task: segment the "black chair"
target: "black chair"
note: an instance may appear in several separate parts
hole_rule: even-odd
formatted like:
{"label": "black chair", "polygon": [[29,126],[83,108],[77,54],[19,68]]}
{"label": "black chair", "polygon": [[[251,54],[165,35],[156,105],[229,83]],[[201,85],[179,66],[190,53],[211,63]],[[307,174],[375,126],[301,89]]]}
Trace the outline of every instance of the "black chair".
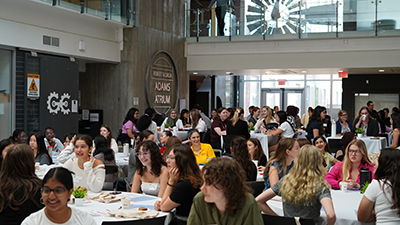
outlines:
{"label": "black chair", "polygon": [[[295,218],[285,217],[278,216],[272,215],[262,214],[263,222],[264,220],[264,225],[278,225],[276,224],[283,225],[296,225],[296,223]],[[311,219],[306,219],[300,218],[300,224],[303,225],[315,225],[314,221]]]}
{"label": "black chair", "polygon": [[242,137],[246,139],[246,137],[242,135],[225,135],[221,136],[223,137],[223,146],[222,150],[224,151],[224,155],[226,155],[231,156],[231,152],[230,147],[231,147],[233,138],[237,137],[238,136]]}
{"label": "black chair", "polygon": [[[118,166],[111,164],[106,164],[105,167],[105,171],[106,175],[109,174],[118,174],[119,170]],[[117,181],[115,182],[104,182],[102,191],[103,190],[115,190]]]}
{"label": "black chair", "polygon": [[253,181],[249,182],[246,182],[250,187],[253,191],[253,195],[255,198],[262,193],[265,187],[264,182],[265,181]]}
{"label": "black chair", "polygon": [[148,219],[137,220],[125,221],[104,221],[103,220],[102,225],[164,225],[166,217],[167,216],[161,216],[163,217],[159,217]]}
{"label": "black chair", "polygon": [[200,132],[201,143],[208,143],[209,145],[210,141],[210,130],[205,131],[207,132]]}
{"label": "black chair", "polygon": [[222,157],[222,151],[218,149],[214,149],[215,156],[218,157]]}
{"label": "black chair", "polygon": [[381,133],[383,134],[378,134],[379,137],[385,137],[386,138],[387,146],[390,146],[389,141],[389,135],[386,133]]}
{"label": "black chair", "polygon": [[331,138],[330,140],[329,138],[328,144],[331,151],[333,153],[336,155],[336,152],[341,149],[340,142],[341,139],[335,139]]}

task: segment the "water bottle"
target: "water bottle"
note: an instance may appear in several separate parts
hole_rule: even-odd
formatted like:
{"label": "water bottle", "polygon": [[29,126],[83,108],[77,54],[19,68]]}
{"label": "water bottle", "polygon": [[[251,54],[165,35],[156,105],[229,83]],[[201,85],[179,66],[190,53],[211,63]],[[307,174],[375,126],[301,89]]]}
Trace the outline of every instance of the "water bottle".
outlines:
{"label": "water bottle", "polygon": [[51,158],[52,155],[53,147],[52,146],[48,146],[47,148],[48,150],[48,152]]}
{"label": "water bottle", "polygon": [[331,130],[331,137],[335,137],[336,135],[336,124],[334,119],[332,119]]}
{"label": "water bottle", "polygon": [[367,181],[368,182],[370,183],[372,180],[372,172],[367,168],[361,168],[360,171],[360,190],[362,190]]}
{"label": "water bottle", "polygon": [[124,143],[123,148],[123,154],[124,156],[128,156],[129,152],[129,143]]}

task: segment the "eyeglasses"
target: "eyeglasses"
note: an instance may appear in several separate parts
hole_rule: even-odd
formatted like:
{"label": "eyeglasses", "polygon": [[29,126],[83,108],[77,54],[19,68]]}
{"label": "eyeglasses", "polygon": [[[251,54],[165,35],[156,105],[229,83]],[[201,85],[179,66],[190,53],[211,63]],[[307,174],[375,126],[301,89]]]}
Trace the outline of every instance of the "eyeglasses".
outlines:
{"label": "eyeglasses", "polygon": [[349,154],[353,154],[358,155],[361,153],[359,150],[349,150]]}
{"label": "eyeglasses", "polygon": [[142,156],[146,156],[151,152],[149,151],[145,151],[141,152],[136,152],[136,155],[137,157]]}
{"label": "eyeglasses", "polygon": [[171,160],[175,159],[175,156],[171,155],[167,155],[166,158],[166,159],[170,159]]}
{"label": "eyeglasses", "polygon": [[49,195],[52,191],[53,191],[56,196],[62,196],[67,189],[66,189],[62,187],[57,187],[53,189],[51,189],[47,187],[43,187],[41,190],[42,195],[45,196]]}
{"label": "eyeglasses", "polygon": [[45,133],[46,136],[55,134],[52,132],[48,132],[50,133]]}

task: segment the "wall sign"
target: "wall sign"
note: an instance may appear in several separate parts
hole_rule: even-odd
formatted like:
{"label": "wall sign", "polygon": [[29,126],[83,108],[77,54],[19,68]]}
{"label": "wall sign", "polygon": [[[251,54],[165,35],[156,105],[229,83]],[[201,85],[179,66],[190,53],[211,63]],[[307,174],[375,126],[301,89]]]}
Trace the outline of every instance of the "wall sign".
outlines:
{"label": "wall sign", "polygon": [[178,83],[176,67],[171,56],[165,51],[160,51],[155,54],[150,62],[149,62],[146,73],[146,85],[145,89],[147,105],[155,109],[157,113],[166,114],[171,108],[175,108],[177,103],[178,89]]}
{"label": "wall sign", "polygon": [[40,96],[40,75],[38,74],[32,74],[28,73],[27,76],[27,85],[28,83],[27,92],[27,97],[35,98],[39,98]]}
{"label": "wall sign", "polygon": [[68,101],[65,101],[71,97],[69,93],[64,93],[62,94],[60,100],[59,98],[59,94],[55,92],[52,92],[48,95],[47,100],[47,108],[50,114],[56,115],[57,114],[58,114],[60,110],[64,115],[68,115],[70,112],[69,105]]}

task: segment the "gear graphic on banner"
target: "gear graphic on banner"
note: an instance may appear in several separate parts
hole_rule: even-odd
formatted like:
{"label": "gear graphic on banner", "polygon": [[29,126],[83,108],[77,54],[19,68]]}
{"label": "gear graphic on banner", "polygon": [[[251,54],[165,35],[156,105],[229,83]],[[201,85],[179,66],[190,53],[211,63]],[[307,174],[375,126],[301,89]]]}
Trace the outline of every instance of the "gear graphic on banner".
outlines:
{"label": "gear graphic on banner", "polygon": [[59,94],[55,92],[51,92],[47,98],[47,108],[49,111],[49,113],[54,115],[58,114],[60,110],[64,115],[68,115],[70,113],[70,109],[68,108],[69,104],[67,100],[66,102],[66,99],[70,99],[71,95],[67,93],[64,93],[62,94],[60,100],[59,98]]}

